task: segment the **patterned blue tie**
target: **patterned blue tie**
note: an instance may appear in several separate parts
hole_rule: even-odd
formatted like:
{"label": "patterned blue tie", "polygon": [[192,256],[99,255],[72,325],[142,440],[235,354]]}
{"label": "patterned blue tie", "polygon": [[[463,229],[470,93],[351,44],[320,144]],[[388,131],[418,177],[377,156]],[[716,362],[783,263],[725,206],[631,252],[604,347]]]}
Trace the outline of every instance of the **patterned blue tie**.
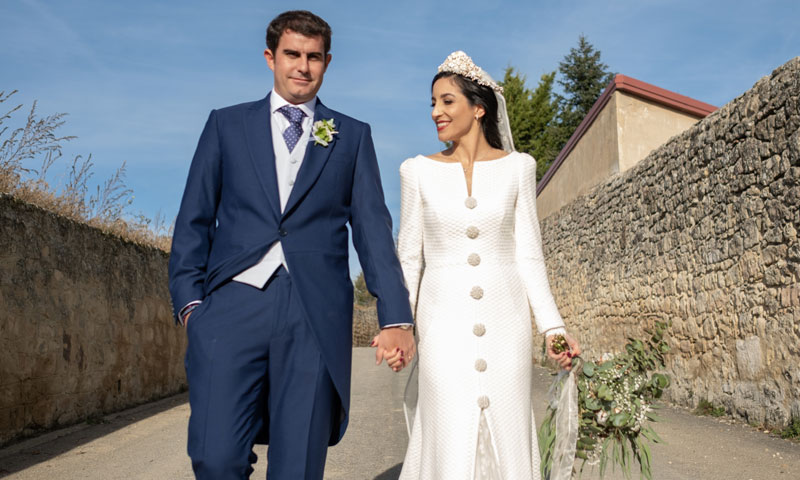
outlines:
{"label": "patterned blue tie", "polygon": [[287,119],[290,123],[290,125],[283,133],[283,137],[290,153],[292,152],[303,132],[302,121],[306,114],[299,108],[286,105],[278,109]]}

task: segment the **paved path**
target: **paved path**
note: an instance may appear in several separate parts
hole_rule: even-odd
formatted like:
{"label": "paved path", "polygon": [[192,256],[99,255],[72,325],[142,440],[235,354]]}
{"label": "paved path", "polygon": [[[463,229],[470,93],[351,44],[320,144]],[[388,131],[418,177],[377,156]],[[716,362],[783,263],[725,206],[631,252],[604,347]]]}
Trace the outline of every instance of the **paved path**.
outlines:
{"label": "paved path", "polygon": [[[57,479],[61,480],[152,479],[159,480],[192,479],[191,468],[185,453],[186,424],[189,413],[187,396],[183,394],[106,417],[103,423],[77,426],[54,432],[0,450],[0,476],[10,480]],[[665,421],[656,428],[668,444],[653,447],[655,479],[679,480],[690,479],[716,480],[729,479],[775,480],[800,478],[800,445],[755,430],[748,426],[694,415],[679,409],[668,408],[661,411]],[[330,449],[326,471],[326,480],[392,480],[397,478],[407,441],[401,403],[406,377],[404,373],[394,374],[383,365],[379,368],[370,363],[372,349],[354,349],[352,423],[342,443]],[[543,418],[544,395],[551,378],[544,369],[537,369],[536,380],[540,383],[537,416]],[[255,450],[260,458],[253,479],[265,478],[265,446]],[[623,478],[618,472],[605,477],[614,480]],[[599,478],[590,472],[582,477],[587,480]]]}

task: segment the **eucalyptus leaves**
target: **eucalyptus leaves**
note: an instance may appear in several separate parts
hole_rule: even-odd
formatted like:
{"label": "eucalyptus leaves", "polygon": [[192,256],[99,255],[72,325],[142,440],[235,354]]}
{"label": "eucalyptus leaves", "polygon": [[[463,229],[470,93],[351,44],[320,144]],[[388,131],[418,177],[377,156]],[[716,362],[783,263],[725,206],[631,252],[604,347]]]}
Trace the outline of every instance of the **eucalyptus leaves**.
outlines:
{"label": "eucalyptus leaves", "polygon": [[[670,384],[669,376],[654,371],[664,367],[664,355],[669,352],[669,347],[664,339],[664,334],[669,326],[667,322],[656,321],[654,330],[646,332],[651,336],[645,341],[629,338],[624,352],[598,363],[585,362],[579,357],[575,357],[573,370],[577,383],[579,424],[576,457],[583,460],[579,471],[587,464],[598,467],[602,479],[610,462],[614,466],[620,466],[627,479],[631,477],[631,466],[638,463],[641,478],[652,479],[650,442],[658,443],[662,441],[649,423],[656,420],[653,403]],[[539,446],[542,459],[542,474],[544,479],[549,479],[555,452],[555,409],[550,407],[539,431]],[[553,343],[562,344],[561,339],[556,338]]]}

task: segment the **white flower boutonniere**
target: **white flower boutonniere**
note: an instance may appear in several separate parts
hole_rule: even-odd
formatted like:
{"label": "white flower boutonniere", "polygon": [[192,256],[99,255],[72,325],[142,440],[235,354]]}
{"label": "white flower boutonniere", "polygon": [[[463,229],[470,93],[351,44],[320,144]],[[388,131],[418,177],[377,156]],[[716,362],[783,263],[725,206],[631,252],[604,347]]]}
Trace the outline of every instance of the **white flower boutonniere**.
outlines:
{"label": "white flower boutonniere", "polygon": [[312,127],[313,137],[315,140],[315,145],[321,145],[326,148],[333,139],[333,135],[340,133],[335,129],[335,125],[333,119],[329,119],[327,120],[319,120],[314,123]]}

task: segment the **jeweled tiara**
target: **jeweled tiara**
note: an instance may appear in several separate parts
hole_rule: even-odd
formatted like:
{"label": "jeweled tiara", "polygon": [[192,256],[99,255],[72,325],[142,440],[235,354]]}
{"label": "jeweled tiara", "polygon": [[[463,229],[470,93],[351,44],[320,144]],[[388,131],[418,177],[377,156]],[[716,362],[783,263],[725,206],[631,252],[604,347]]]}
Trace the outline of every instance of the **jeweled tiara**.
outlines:
{"label": "jeweled tiara", "polygon": [[501,94],[503,93],[503,88],[498,85],[486,72],[476,65],[468,55],[462,51],[455,51],[448,56],[445,60],[438,68],[438,72],[444,72],[457,74],[465,77],[481,85],[488,87]]}

